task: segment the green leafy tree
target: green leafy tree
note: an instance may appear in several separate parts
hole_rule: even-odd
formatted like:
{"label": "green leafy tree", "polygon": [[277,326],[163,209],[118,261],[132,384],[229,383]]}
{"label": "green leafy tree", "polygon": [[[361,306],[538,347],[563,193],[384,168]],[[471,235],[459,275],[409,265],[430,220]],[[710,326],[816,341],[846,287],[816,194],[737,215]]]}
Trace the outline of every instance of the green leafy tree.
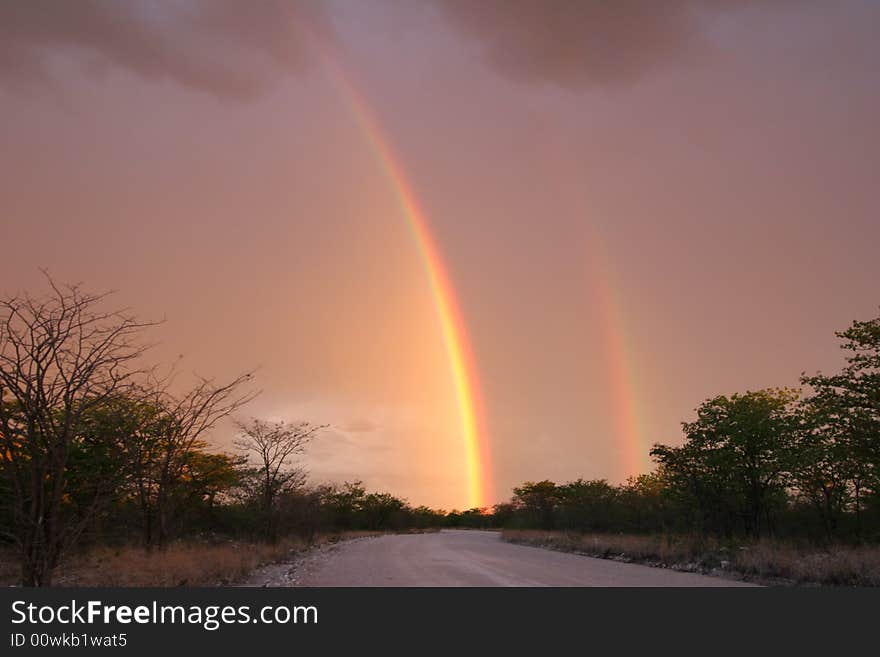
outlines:
{"label": "green leafy tree", "polygon": [[799,393],[788,389],[769,389],[728,396],[718,396],[704,402],[697,410],[697,420],[682,425],[686,437],[684,446],[675,449],[657,444],[651,453],[696,500],[709,524],[728,533],[733,529],[731,518],[739,518],[747,535],[759,536],[771,520],[772,504],[785,488],[799,424],[798,414],[792,409]]}
{"label": "green leafy tree", "polygon": [[839,374],[829,376],[822,374],[802,377],[802,383],[811,387],[815,392],[803,402],[807,428],[801,441],[802,455],[795,476],[800,493],[814,504],[829,536],[835,534],[845,511],[852,508],[856,519],[856,531],[861,536],[863,501],[866,497],[877,497],[880,486],[880,317],[866,321],[855,321],[847,330],[835,334],[842,340],[841,347],[847,352],[846,365]]}

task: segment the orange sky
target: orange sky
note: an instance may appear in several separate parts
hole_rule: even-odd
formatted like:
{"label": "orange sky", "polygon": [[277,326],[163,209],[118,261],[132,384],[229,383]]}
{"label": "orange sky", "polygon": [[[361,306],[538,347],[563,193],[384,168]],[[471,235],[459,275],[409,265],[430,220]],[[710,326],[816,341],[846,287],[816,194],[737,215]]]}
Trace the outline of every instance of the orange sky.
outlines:
{"label": "orange sky", "polygon": [[[880,272],[877,173],[880,168],[880,53],[877,3],[763,2],[706,2],[634,3],[626,15],[589,0],[552,13],[552,3],[523,4],[442,2],[268,3],[245,13],[236,2],[179,3],[193,13],[152,3],[99,3],[41,13],[40,0],[0,7],[0,195],[3,211],[0,289],[9,292],[40,285],[39,267],[96,289],[112,288],[144,317],[167,317],[154,357],[168,362],[183,354],[183,369],[224,377],[256,365],[262,394],[249,413],[332,424],[308,455],[313,481],[360,479],[419,503],[458,508],[470,503],[468,465],[456,392],[435,297],[394,183],[313,45],[317,38],[357,87],[420,207],[455,296],[485,406],[485,431],[493,477],[486,501],[500,501],[523,479],[621,478],[645,466],[650,443],[679,441],[679,424],[705,396],[751,388],[795,384],[800,372],[836,368],[841,359],[832,331],[878,313]],[[228,430],[213,437],[228,446]]]}

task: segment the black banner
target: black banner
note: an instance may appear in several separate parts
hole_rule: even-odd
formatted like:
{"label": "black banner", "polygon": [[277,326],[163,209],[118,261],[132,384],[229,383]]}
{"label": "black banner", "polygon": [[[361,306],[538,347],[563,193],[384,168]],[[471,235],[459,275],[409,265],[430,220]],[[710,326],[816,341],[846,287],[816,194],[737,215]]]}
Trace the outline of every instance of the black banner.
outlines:
{"label": "black banner", "polygon": [[254,589],[36,589],[2,588],[3,630],[1,655],[70,651],[80,654],[109,653],[130,655],[208,651],[210,655],[313,651],[334,654],[344,649],[408,648],[415,653],[428,646],[459,651],[479,644],[500,648],[547,650],[576,647],[619,650],[668,649],[702,646],[706,649],[768,649],[773,645],[792,650],[795,645],[838,652],[848,645],[873,645],[879,597],[877,590],[785,589]]}

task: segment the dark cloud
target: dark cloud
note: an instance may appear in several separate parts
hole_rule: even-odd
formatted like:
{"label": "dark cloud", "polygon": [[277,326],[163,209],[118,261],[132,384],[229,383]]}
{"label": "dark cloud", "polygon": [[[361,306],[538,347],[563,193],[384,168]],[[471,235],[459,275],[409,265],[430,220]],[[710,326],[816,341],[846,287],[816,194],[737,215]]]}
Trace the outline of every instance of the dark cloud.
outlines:
{"label": "dark cloud", "polygon": [[655,70],[694,60],[706,52],[708,45],[702,29],[705,17],[727,10],[777,3],[782,0],[584,0],[436,0],[437,7],[455,29],[480,43],[489,62],[502,74],[513,79],[531,82],[548,82],[571,88],[618,85],[631,83]]}
{"label": "dark cloud", "polygon": [[8,0],[0,3],[0,79],[27,81],[51,79],[49,55],[73,56],[92,72],[113,65],[149,79],[167,79],[187,87],[223,97],[248,98],[260,93],[285,74],[302,71],[309,61],[310,54],[305,43],[308,33],[328,33],[328,23],[321,4],[315,0],[258,0],[254,2],[235,0],[180,0],[176,2],[141,0],[79,0],[75,2],[60,2],[56,0]]}

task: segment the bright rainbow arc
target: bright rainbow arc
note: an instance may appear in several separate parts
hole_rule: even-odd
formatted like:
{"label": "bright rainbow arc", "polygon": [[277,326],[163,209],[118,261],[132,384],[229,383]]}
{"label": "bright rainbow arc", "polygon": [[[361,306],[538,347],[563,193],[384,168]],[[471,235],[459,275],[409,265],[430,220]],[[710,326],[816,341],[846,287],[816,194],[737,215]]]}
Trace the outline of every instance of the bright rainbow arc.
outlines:
{"label": "bright rainbow arc", "polygon": [[420,256],[433,297],[453,382],[461,429],[465,445],[469,504],[471,508],[481,508],[487,505],[492,487],[489,463],[489,448],[485,417],[474,356],[471,350],[461,311],[458,305],[454,289],[429,228],[428,220],[389,143],[367,102],[342,69],[320,48],[322,62],[329,78],[338,89],[390,181],[400,207],[406,219]]}

